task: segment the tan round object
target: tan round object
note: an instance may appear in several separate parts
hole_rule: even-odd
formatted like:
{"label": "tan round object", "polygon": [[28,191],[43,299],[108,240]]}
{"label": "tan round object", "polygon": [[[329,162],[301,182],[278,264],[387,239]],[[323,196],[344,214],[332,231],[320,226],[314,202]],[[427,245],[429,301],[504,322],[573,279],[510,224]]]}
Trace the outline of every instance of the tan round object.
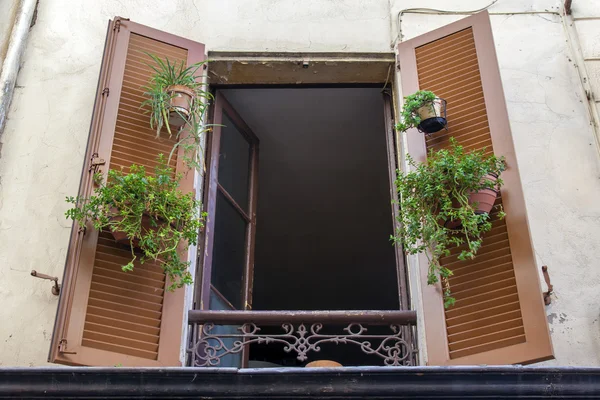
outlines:
{"label": "tan round object", "polygon": [[333,367],[342,367],[342,364],[339,363],[334,361],[328,360],[317,360],[312,362],[311,362],[306,365],[305,368],[314,368]]}

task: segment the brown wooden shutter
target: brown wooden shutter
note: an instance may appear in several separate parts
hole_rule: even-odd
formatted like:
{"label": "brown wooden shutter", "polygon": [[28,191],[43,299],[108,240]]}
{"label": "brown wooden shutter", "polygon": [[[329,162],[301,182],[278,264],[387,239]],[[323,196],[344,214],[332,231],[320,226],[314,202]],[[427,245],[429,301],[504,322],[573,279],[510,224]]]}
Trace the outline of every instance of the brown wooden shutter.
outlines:
{"label": "brown wooden shutter", "polygon": [[448,132],[442,131],[426,137],[415,129],[407,132],[407,151],[416,161],[424,161],[429,150],[442,148],[448,145],[448,138],[453,137],[468,149],[484,149],[506,158],[508,168],[502,175],[505,185],[497,202],[502,204],[507,215],[504,220],[494,219],[492,230],[487,234],[475,260],[457,261],[457,251],[441,261],[455,272],[449,283],[456,301],[455,307],[444,310],[440,287],[426,285],[427,257],[419,255],[428,364],[433,365],[466,364],[523,364],[552,359],[553,354],[525,209],[525,203],[517,165],[488,13],[482,12],[397,45],[403,95],[408,95],[420,89],[433,91],[448,102]]}
{"label": "brown wooden shutter", "polygon": [[[80,365],[103,366],[181,366],[180,357],[182,327],[184,312],[184,288],[171,292],[165,290],[168,282],[161,268],[150,263],[136,265],[134,271],[125,273],[120,268],[130,260],[130,252],[116,245],[110,234],[88,229],[83,235],[75,223],[71,236],[57,318],[49,357],[52,362]],[[143,87],[153,72],[146,64],[151,61],[144,51],[174,61],[185,61],[189,65],[204,60],[204,45],[147,27],[116,17],[109,24],[79,195],[88,197],[93,191],[90,160],[95,157],[105,161],[100,170],[127,168],[132,164],[144,165],[150,173],[156,164],[155,159],[159,153],[169,154],[175,141],[165,130],[159,139],[149,125],[149,117],[140,106],[143,99]],[[185,168],[179,153],[170,161],[177,172],[183,172],[185,177],[181,184],[183,192],[193,190],[193,172]]]}

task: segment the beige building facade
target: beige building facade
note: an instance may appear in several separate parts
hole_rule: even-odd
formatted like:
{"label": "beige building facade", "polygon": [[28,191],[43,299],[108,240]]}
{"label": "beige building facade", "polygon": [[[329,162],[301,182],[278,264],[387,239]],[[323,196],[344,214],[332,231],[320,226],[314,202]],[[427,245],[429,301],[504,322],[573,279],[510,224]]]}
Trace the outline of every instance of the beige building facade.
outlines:
{"label": "beige building facade", "polygon": [[[0,366],[45,366],[59,299],[50,292],[51,283],[30,277],[31,270],[62,278],[72,224],[63,216],[68,207],[64,198],[77,193],[84,160],[108,20],[117,16],[205,44],[207,52],[394,53],[397,44],[465,17],[488,6],[488,1],[392,0],[293,1],[181,0],[172,2],[118,1],[71,2],[60,0],[39,1],[36,20],[29,33],[4,132],[0,135],[0,322]],[[545,307],[555,358],[545,365],[600,366],[600,296],[597,286],[600,279],[600,205],[595,196],[600,194],[600,126],[600,4],[592,0],[573,0],[571,15],[565,15],[562,2],[554,0],[517,1],[498,0],[488,8],[526,205],[530,230],[538,268],[547,265],[554,289],[551,305]],[[413,308],[421,315],[422,301],[416,260],[408,259]],[[423,320],[418,325],[422,364],[427,360]],[[400,96],[402,70],[390,75]],[[0,57],[10,35],[0,31]],[[14,11],[16,2],[4,2],[1,6]]]}

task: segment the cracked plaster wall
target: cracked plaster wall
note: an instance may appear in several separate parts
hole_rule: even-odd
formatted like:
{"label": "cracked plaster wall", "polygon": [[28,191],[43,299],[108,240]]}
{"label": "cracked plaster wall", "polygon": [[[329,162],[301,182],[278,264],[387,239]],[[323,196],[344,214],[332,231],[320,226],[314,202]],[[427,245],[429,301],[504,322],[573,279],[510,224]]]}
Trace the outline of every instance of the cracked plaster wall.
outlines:
{"label": "cracked plaster wall", "polygon": [[[118,15],[207,44],[208,50],[303,51],[338,51],[387,52],[397,34],[396,15],[401,8],[424,7],[455,9],[477,9],[487,4],[487,0],[376,0],[309,0],[302,2],[295,0],[242,0],[114,1],[75,2],[64,0],[43,0],[39,5],[37,22],[31,31],[2,143],[0,167],[0,310],[0,366],[45,364],[58,299],[50,293],[51,283],[29,277],[30,269],[62,277],[71,224],[64,219],[65,196],[77,193],[108,18]],[[555,15],[492,15],[492,21],[503,82],[539,265],[548,265],[556,293],[548,313],[557,360],[548,363],[558,365],[600,365],[600,292],[596,287],[600,279],[600,264],[596,259],[600,249],[600,204],[594,196],[600,195],[598,155],[561,23]],[[406,39],[460,18],[455,16],[427,16],[406,14],[401,25]],[[525,7],[520,0],[500,0],[490,12],[558,10],[559,0],[533,0]],[[586,52],[600,49],[598,22],[580,31]],[[595,0],[574,0],[574,10],[588,16],[600,16]]]}

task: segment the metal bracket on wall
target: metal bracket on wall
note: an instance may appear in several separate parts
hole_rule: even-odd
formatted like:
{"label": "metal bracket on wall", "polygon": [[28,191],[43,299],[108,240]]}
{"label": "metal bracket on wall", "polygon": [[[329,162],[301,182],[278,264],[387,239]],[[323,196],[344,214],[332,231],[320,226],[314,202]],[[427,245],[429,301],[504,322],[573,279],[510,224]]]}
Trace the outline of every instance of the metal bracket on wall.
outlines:
{"label": "metal bracket on wall", "polygon": [[54,284],[52,288],[51,289],[52,294],[58,296],[60,293],[60,285],[58,282],[58,277],[55,277],[40,273],[34,270],[31,271],[31,276],[38,278],[50,280],[54,282]]}
{"label": "metal bracket on wall", "polygon": [[550,305],[551,303],[551,295],[553,291],[553,286],[551,283],[548,271],[548,267],[546,266],[542,266],[542,271],[544,279],[548,288],[548,292],[543,292],[543,297],[545,305]]}

